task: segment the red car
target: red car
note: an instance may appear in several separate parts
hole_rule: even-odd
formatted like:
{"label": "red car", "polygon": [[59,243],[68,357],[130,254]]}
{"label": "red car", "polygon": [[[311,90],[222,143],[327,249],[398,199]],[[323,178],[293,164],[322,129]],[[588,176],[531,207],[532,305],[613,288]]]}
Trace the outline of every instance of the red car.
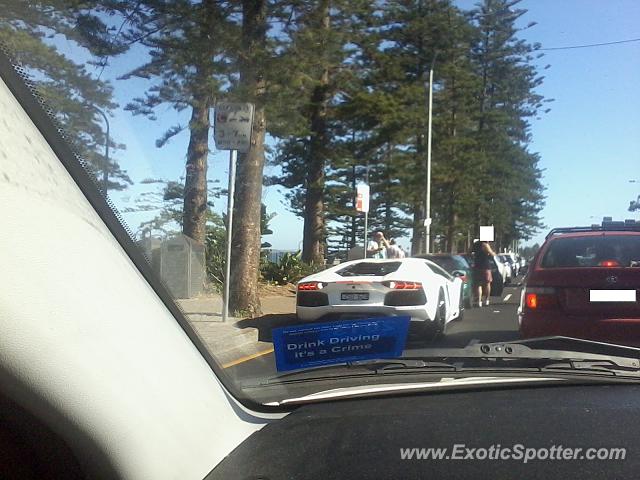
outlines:
{"label": "red car", "polygon": [[640,222],[629,221],[621,222],[606,221],[600,226],[553,229],[532,262],[524,282],[519,311],[520,333],[523,338],[529,338],[560,335],[604,342],[638,346],[640,342]]}

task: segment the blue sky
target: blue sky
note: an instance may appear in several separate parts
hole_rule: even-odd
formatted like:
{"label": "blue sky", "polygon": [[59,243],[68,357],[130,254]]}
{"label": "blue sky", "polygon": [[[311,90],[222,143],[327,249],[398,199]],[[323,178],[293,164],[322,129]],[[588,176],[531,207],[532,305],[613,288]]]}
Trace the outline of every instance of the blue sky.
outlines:
{"label": "blue sky", "polygon": [[[545,168],[544,183],[547,188],[547,202],[543,213],[544,221],[548,227],[579,225],[589,225],[608,215],[618,219],[640,218],[638,213],[627,212],[628,204],[640,194],[640,183],[633,184],[628,180],[640,178],[640,42],[580,49],[548,51],[540,62],[541,66],[551,64],[539,93],[556,100],[551,105],[552,110],[532,125],[533,142],[530,149],[541,154],[541,166]],[[525,21],[534,20],[539,24],[523,33],[523,37],[533,42],[541,42],[545,48],[608,42],[640,37],[640,3],[636,0],[531,0],[521,4],[529,10]],[[534,240],[542,240],[543,233]]]}
{"label": "blue sky", "polygon": [[[542,219],[548,227],[591,224],[608,215],[618,219],[640,217],[627,211],[628,203],[640,195],[640,42],[618,45],[570,50],[550,51],[538,61],[540,68],[549,63],[552,67],[544,71],[545,80],[538,92],[554,100],[551,112],[533,122],[531,150],[541,154],[547,200]],[[530,10],[521,20],[523,24],[534,21],[539,24],[521,33],[530,42],[541,42],[545,48],[614,41],[640,37],[640,0],[525,0],[519,6]],[[117,153],[117,158],[136,183],[148,177],[176,179],[183,173],[188,135],[184,131],[162,149],[155,148],[155,140],[163,132],[157,123],[120,111],[112,121],[112,131],[117,141],[127,144],[127,151]],[[270,225],[275,233],[268,239],[275,248],[298,249],[302,238],[302,221],[287,210],[281,190],[277,187],[265,188],[264,199],[269,211],[278,213]],[[123,106],[144,89],[144,82],[139,80],[119,81],[114,79],[137,63],[135,58],[116,59],[103,75],[115,84],[117,101]],[[213,150],[209,163],[209,177],[227,187],[228,153]],[[123,209],[131,204],[138,194],[149,189],[149,185],[136,185],[128,191],[114,194],[114,201]],[[167,106],[157,110],[162,125],[187,124],[188,113],[177,114]],[[124,216],[135,230],[144,216],[138,213]],[[475,1],[459,0],[457,4],[464,9],[472,7]],[[216,201],[216,211],[226,209],[226,200],[221,198]],[[542,240],[546,232],[542,232],[528,243]],[[264,174],[276,173],[271,166]],[[637,179],[638,183],[630,183],[629,179]],[[408,245],[408,237],[400,243]]]}

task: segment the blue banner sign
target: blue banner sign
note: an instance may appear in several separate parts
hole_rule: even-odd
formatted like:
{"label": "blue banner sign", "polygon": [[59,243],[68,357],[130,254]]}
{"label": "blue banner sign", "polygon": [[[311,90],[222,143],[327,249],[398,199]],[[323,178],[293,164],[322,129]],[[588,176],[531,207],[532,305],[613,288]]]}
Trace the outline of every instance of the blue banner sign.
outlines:
{"label": "blue banner sign", "polygon": [[378,318],[300,325],[277,328],[272,331],[277,371],[284,371],[360,360],[401,357],[404,349],[410,321],[410,316]]}

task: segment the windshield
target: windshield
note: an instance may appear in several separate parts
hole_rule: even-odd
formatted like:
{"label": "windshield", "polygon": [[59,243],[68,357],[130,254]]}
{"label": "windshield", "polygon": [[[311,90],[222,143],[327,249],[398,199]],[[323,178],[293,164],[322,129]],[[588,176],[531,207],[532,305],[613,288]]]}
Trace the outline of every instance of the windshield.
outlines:
{"label": "windshield", "polygon": [[[635,0],[538,2],[533,0],[313,1],[107,1],[79,2],[0,0],[0,72],[17,72],[59,132],[46,142],[64,141],[74,154],[64,160],[82,165],[89,178],[83,188],[100,192],[147,260],[146,274],[163,282],[159,294],[176,304],[229,381],[248,396],[266,402],[290,396],[283,375],[336,365],[331,378],[299,385],[302,393],[366,382],[351,371],[352,362],[433,357],[442,349],[464,349],[474,345],[558,336],[630,346],[640,346],[640,267],[640,246],[640,95],[639,3]],[[11,150],[1,143],[0,167]],[[19,158],[22,169],[39,159]],[[584,275],[570,270],[594,266]],[[3,101],[15,94],[3,87]],[[500,376],[498,363],[487,371]]]}
{"label": "windshield", "polygon": [[382,263],[364,262],[359,262],[344,268],[339,269],[336,273],[341,276],[385,276],[390,273],[394,272],[402,265],[398,262],[386,262]]}
{"label": "windshield", "polygon": [[433,256],[424,257],[435,263],[449,272],[452,272],[456,270],[465,270],[469,269],[469,266],[463,258],[458,256],[442,256],[437,255]]}

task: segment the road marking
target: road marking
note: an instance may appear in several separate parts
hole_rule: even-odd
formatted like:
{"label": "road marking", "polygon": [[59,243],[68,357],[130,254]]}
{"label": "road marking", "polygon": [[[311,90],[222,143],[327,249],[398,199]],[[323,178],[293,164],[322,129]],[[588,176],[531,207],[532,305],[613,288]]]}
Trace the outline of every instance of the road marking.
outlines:
{"label": "road marking", "polygon": [[274,352],[273,346],[267,350],[249,355],[244,356],[236,360],[223,364],[222,366],[223,370],[231,367],[248,361],[270,353]]}
{"label": "road marking", "polygon": [[509,300],[511,298],[512,294],[508,294],[504,297],[503,301],[505,302]]}

